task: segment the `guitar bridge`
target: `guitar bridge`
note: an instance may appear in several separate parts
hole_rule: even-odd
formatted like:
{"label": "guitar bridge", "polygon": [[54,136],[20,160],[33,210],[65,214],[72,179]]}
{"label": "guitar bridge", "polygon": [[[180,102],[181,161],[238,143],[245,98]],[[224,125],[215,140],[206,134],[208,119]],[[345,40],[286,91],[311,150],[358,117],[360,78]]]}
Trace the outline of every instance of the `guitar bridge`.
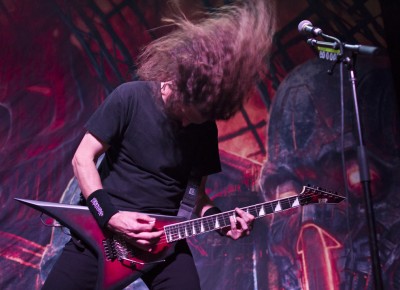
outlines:
{"label": "guitar bridge", "polygon": [[137,264],[142,265],[149,264],[153,264],[165,262],[165,260],[159,260],[147,262],[143,262],[132,259],[133,255],[133,250],[122,237],[114,236],[110,237],[112,238],[108,238],[102,241],[103,243],[105,255],[107,261],[113,261],[117,259],[120,263],[127,262],[131,265]]}
{"label": "guitar bridge", "polygon": [[128,255],[132,255],[133,254],[130,248],[129,249],[125,240],[116,236],[112,236],[111,238],[106,238],[108,239],[103,240],[103,243],[106,259],[110,261],[117,259],[120,261],[127,259],[128,259]]}

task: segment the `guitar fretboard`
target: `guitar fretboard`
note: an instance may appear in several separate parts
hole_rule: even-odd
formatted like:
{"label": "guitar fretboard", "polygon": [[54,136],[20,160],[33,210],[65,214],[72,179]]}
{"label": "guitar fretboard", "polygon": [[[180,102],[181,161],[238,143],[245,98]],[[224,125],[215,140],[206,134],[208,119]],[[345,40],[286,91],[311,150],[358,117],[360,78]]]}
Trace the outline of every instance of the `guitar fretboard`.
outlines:
{"label": "guitar fretboard", "polygon": [[[168,242],[172,242],[207,232],[230,226],[230,217],[236,218],[236,214],[235,210],[229,211],[209,216],[190,220],[166,226],[164,228],[166,237]],[[293,196],[291,197],[269,202],[262,203],[242,208],[241,209],[251,214],[256,218],[260,218],[270,214],[293,208],[301,205],[305,203],[304,200],[311,197],[305,196]]]}
{"label": "guitar fretboard", "polygon": [[[344,197],[322,189],[307,186],[303,186],[303,190],[300,194],[286,198],[258,204],[242,208],[241,209],[251,214],[256,218],[260,218],[270,214],[309,204],[324,203],[338,203],[344,200]],[[232,210],[226,212],[186,221],[169,225],[164,227],[164,230],[167,242],[173,242],[200,234],[230,226],[230,217],[236,218],[236,210]]]}

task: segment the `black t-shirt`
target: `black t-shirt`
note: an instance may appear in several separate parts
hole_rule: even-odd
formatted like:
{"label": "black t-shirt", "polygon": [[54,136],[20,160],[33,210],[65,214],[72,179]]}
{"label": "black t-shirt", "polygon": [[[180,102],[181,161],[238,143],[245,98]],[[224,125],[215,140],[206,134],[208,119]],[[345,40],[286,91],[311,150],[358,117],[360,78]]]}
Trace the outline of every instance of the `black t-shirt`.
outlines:
{"label": "black t-shirt", "polygon": [[123,84],[114,90],[90,118],[85,127],[92,134],[110,146],[99,169],[104,189],[108,191],[114,205],[119,209],[172,215],[176,214],[185,189],[190,172],[194,171],[198,175],[205,176],[221,171],[218,149],[217,130],[215,122],[207,122],[199,125],[193,124],[183,128],[177,121],[169,119],[163,111],[163,103],[160,91],[160,83],[137,81]]}

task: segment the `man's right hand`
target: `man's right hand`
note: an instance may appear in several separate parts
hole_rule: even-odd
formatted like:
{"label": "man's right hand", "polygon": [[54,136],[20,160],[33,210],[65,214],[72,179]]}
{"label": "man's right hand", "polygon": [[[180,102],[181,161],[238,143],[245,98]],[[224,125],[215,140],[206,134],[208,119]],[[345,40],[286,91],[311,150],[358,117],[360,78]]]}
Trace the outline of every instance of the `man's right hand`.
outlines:
{"label": "man's right hand", "polygon": [[155,245],[160,239],[164,231],[155,229],[155,219],[145,214],[136,212],[120,211],[111,217],[108,223],[108,228],[112,231],[121,235],[126,238],[129,243],[142,250],[151,252]]}

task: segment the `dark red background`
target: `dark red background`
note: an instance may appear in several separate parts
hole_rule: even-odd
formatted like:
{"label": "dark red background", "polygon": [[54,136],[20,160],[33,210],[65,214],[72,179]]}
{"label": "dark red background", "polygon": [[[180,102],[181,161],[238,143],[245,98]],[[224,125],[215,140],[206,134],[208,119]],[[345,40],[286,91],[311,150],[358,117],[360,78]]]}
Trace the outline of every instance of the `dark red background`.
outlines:
{"label": "dark red background", "polygon": [[[383,19],[381,5],[377,0],[361,1],[286,1],[277,1],[279,23],[268,72],[257,85],[257,91],[243,110],[230,121],[218,123],[220,146],[224,172],[210,178],[208,193],[224,210],[299,193],[302,184],[313,183],[339,192],[347,197],[347,201],[337,206],[309,206],[273,216],[257,222],[252,236],[235,242],[209,234],[190,240],[204,289],[321,289],[321,283],[328,283],[330,289],[366,289],[372,285],[372,278],[363,197],[357,177],[352,106],[348,87],[346,96],[347,167],[344,174],[340,162],[340,130],[339,67],[332,78],[326,74],[327,63],[317,60],[315,51],[306,44],[304,37],[297,32],[297,24],[307,18],[328,33],[336,36],[349,43],[360,43],[393,48],[393,37],[386,37],[384,24],[394,20],[389,11]],[[0,285],[2,289],[38,289],[44,264],[41,258],[50,256],[57,239],[51,229],[41,224],[39,213],[17,203],[15,197],[58,202],[65,201],[72,190],[64,192],[73,175],[69,161],[84,132],[82,126],[95,109],[115,86],[134,77],[135,59],[142,46],[167,32],[167,28],[153,29],[162,26],[161,17],[169,14],[165,1],[125,1],[121,0],[73,1],[0,1],[0,204],[2,209],[0,213]],[[399,179],[399,136],[396,99],[389,73],[390,67],[387,57],[362,59],[358,61],[360,101],[365,130],[366,144],[370,154],[373,193],[385,286],[389,289],[400,288],[398,207]],[[183,11],[205,10],[221,5],[223,1],[184,1]],[[392,69],[397,70],[396,62],[393,58]]]}

